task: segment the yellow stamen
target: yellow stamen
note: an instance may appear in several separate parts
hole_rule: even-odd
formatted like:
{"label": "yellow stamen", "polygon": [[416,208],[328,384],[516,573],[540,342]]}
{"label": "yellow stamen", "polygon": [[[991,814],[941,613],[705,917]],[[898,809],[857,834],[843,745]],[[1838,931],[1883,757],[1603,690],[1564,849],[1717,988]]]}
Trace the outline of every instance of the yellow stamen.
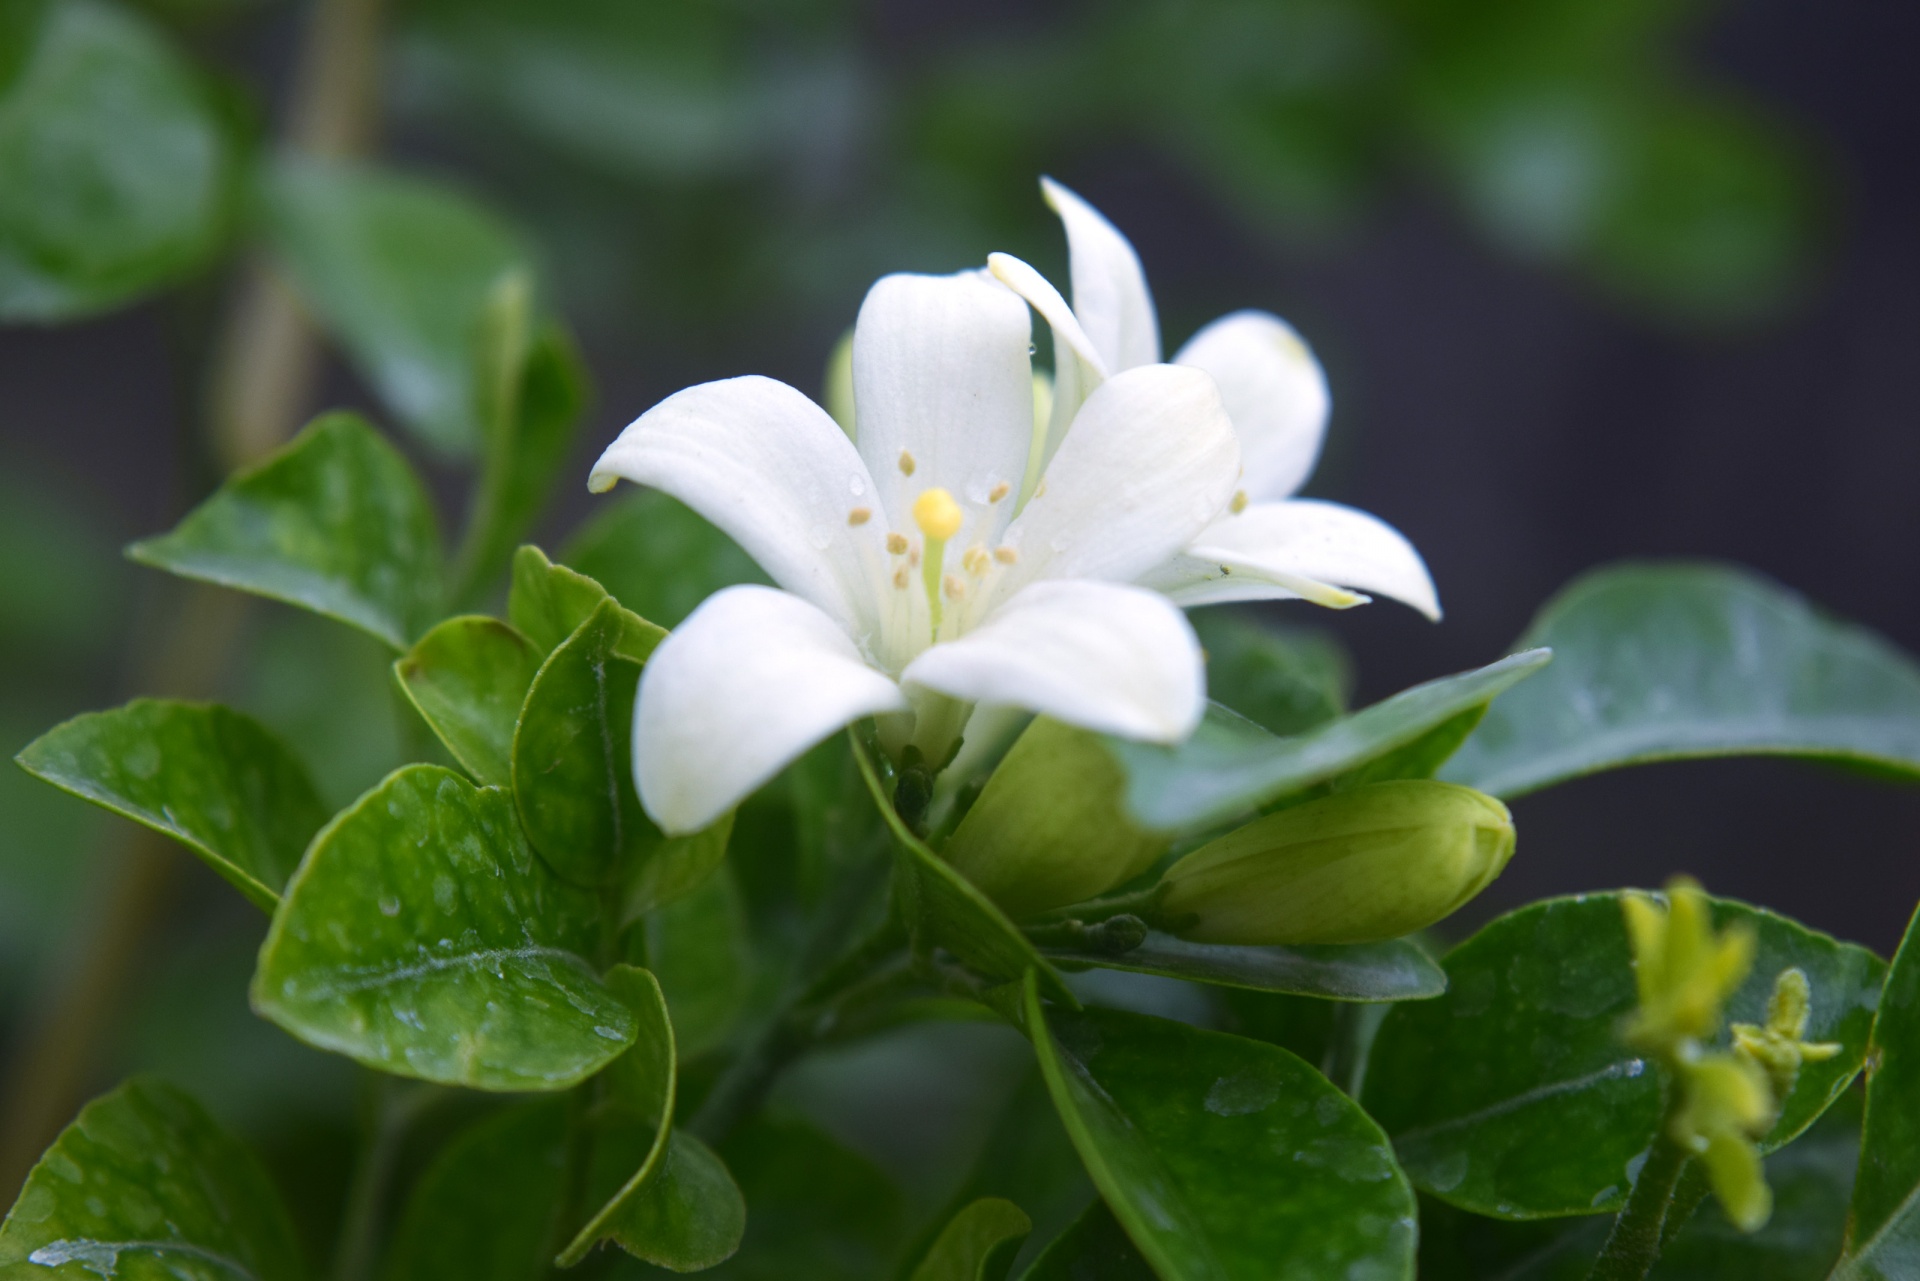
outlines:
{"label": "yellow stamen", "polygon": [[905,535],[898,532],[891,532],[887,535],[886,546],[889,553],[895,555],[902,555],[908,551],[909,543]]}
{"label": "yellow stamen", "polygon": [[871,518],[872,513],[870,508],[864,507],[856,507],[851,510],[848,517],[848,524],[855,527],[863,525]]}
{"label": "yellow stamen", "polygon": [[975,544],[962,556],[962,565],[967,572],[977,577],[982,575],[990,568],[991,562],[989,554],[981,544]]}
{"label": "yellow stamen", "polygon": [[957,601],[963,598],[966,592],[966,585],[960,578],[954,575],[946,575],[943,584],[946,596],[950,599]]}
{"label": "yellow stamen", "polygon": [[898,458],[898,466],[903,475],[911,476],[916,468],[916,462],[909,451],[903,450]]}
{"label": "yellow stamen", "polygon": [[1002,546],[995,549],[993,553],[994,559],[1003,565],[1010,565],[1016,563],[1019,553],[1011,546]]}
{"label": "yellow stamen", "polygon": [[1230,511],[1234,514],[1238,514],[1244,511],[1250,502],[1246,491],[1240,490],[1234,494],[1229,506]]}
{"label": "yellow stamen", "polygon": [[895,588],[900,589],[904,589],[907,587],[909,575],[906,567],[901,567],[895,571],[892,582]]}
{"label": "yellow stamen", "polygon": [[987,500],[991,503],[996,503],[1005,498],[1010,491],[1010,485],[1006,482],[1000,482],[991,489]]}

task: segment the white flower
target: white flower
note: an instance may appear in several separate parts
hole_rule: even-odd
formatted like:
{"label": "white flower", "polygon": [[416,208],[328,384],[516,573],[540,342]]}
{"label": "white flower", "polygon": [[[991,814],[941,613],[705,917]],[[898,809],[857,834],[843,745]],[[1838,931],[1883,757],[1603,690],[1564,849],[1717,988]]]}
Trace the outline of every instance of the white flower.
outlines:
{"label": "white flower", "polygon": [[[1289,498],[1308,477],[1318,456],[1330,404],[1326,382],[1309,349],[1288,324],[1265,312],[1240,311],[1204,326],[1174,357],[1173,364],[1205,370],[1216,382],[1239,440],[1244,471],[1230,505],[1182,551],[1140,579],[1183,605],[1296,597],[1341,609],[1367,600],[1352,588],[1397,598],[1437,621],[1441,611],[1433,584],[1421,557],[1402,535],[1373,516],[1336,503]],[[1081,402],[1112,376],[1161,360],[1157,319],[1139,261],[1127,239],[1091,206],[1061,185],[1042,179],[1043,193],[1066,227],[1071,257],[1072,306],[1031,266],[1007,255],[993,254],[989,267],[1053,325],[1056,352],[1053,409],[1045,449],[1062,448]]]}
{"label": "white flower", "polygon": [[1180,609],[1165,596],[1132,584],[1187,549],[1233,499],[1241,451],[1212,377],[1196,369],[1142,362],[1078,393],[1059,440],[1036,430],[1027,303],[982,271],[948,277],[890,276],[873,286],[859,313],[851,364],[858,443],[807,397],[770,378],[744,377],[693,387],[668,398],[629,426],[596,464],[588,484],[598,492],[623,477],[673,494],[734,538],[783,589],[737,586],[712,596],[655,650],[642,677],[634,721],[635,775],[643,805],[669,834],[701,829],[830,732],[876,713],[896,746],[912,742],[938,764],[975,702],[1032,709],[1080,726],[1151,741],[1177,742],[1193,730],[1205,706],[1200,649]]}

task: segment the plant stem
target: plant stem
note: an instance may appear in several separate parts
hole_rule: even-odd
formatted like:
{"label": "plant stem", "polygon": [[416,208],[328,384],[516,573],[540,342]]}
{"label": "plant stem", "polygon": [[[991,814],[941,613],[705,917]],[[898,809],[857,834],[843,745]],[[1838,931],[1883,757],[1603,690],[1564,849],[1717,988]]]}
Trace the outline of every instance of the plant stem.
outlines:
{"label": "plant stem", "polygon": [[1589,1281],[1643,1281],[1659,1258],[1664,1228],[1676,1189],[1691,1155],[1667,1134],[1664,1123],[1651,1147],[1630,1195],[1589,1275]]}

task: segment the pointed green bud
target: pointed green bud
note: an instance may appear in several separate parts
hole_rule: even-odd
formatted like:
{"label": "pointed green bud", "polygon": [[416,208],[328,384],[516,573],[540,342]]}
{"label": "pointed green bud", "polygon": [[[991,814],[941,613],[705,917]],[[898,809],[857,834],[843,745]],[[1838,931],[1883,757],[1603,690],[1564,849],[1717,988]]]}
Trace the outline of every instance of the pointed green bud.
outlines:
{"label": "pointed green bud", "polygon": [[1731,1029],[1735,1050],[1756,1062],[1771,1080],[1776,1099],[1784,1099],[1790,1094],[1802,1063],[1831,1059],[1844,1048],[1838,1043],[1812,1043],[1802,1040],[1810,1017],[1810,986],[1804,973],[1797,968],[1788,968],[1779,973],[1769,1002],[1767,1023],[1763,1026],[1736,1022]]}
{"label": "pointed green bud", "polygon": [[1465,787],[1428,780],[1401,780],[1368,785],[1277,812],[1205,845],[1176,862],[1163,879],[1158,921],[1164,928],[1195,941],[1255,945],[1276,945],[1371,942],[1404,936],[1450,915],[1497,878],[1515,850],[1515,831],[1507,808],[1494,798]]}
{"label": "pointed green bud", "polygon": [[1752,962],[1756,940],[1750,928],[1731,928],[1716,933],[1712,926],[1710,901],[1695,881],[1678,876],[1669,883],[1665,908],[1649,895],[1625,895],[1622,905],[1631,946],[1640,1005],[1626,1027],[1627,1040],[1643,1050],[1671,1055],[1682,1042],[1708,1038],[1718,1029],[1725,1003],[1744,980]]}
{"label": "pointed green bud", "polygon": [[1668,1125],[1672,1139],[1701,1159],[1717,1199],[1735,1226],[1748,1233],[1764,1226],[1771,1213],[1772,1199],[1754,1139],[1771,1127],[1776,1106],[1768,1076],[1756,1062],[1739,1054],[1713,1053],[1679,1060],[1677,1071],[1681,1100]]}
{"label": "pointed green bud", "polygon": [[1145,872],[1168,847],[1169,838],[1136,825],[1124,807],[1125,774],[1097,735],[1038,716],[1010,749],[940,854],[1015,919],[1090,899]]}

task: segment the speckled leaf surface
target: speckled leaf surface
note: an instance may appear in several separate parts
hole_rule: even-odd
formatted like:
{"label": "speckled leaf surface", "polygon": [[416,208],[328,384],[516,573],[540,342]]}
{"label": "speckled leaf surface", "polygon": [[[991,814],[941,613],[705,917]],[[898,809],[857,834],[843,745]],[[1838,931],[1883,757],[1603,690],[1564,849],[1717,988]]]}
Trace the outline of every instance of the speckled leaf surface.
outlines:
{"label": "speckled leaf surface", "polygon": [[556,1089],[578,1082],[618,1056],[636,1036],[635,1018],[626,1003],[605,988],[588,963],[599,921],[594,897],[559,881],[526,844],[504,789],[475,787],[449,769],[418,764],[397,771],[323,830],[295,876],[263,946],[252,992],[256,1010],[312,1045],[348,1055],[381,1070],[449,1084],[500,1090]]}
{"label": "speckled leaf surface", "polygon": [[16,758],[22,768],[57,787],[181,841],[258,906],[271,912],[303,850],[328,817],[303,764],[268,730],[249,717],[222,706],[138,698],[121,708],[78,716],[31,742]]}
{"label": "speckled leaf surface", "polygon": [[1003,1198],[987,1197],[970,1202],[948,1221],[911,1275],[910,1281],[1003,1281],[1017,1252],[1032,1228],[1032,1222],[1022,1208]]}
{"label": "speckled leaf surface", "polygon": [[1551,656],[1547,650],[1529,650],[1480,669],[1417,685],[1363,710],[1294,735],[1280,737],[1235,714],[1212,710],[1192,737],[1179,747],[1165,747],[1112,738],[1106,740],[1129,774],[1128,805],[1144,826],[1159,830],[1194,829],[1225,822],[1282,797],[1340,777],[1418,741],[1542,669]]}
{"label": "speckled leaf surface", "polygon": [[[1637,1001],[1618,893],[1546,900],[1503,916],[1457,947],[1444,960],[1450,990],[1438,1000],[1394,1006],[1373,1044],[1361,1100],[1392,1136],[1403,1167],[1421,1189],[1477,1213],[1514,1219],[1618,1211],[1658,1124],[1661,1088],[1657,1070],[1621,1043],[1618,1027]],[[1743,903],[1714,901],[1717,927],[1739,920],[1757,931],[1754,968],[1727,1007],[1728,1021],[1765,1022],[1765,1004],[1780,970],[1797,965],[1809,978],[1813,1003],[1807,1039],[1843,1043],[1841,1056],[1804,1067],[1764,1148],[1772,1149],[1808,1127],[1860,1071],[1885,966],[1870,953]]]}
{"label": "speckled leaf surface", "polygon": [[306,1273],[289,1216],[262,1167],[245,1146],[224,1132],[196,1101],[172,1086],[138,1077],[88,1105],[40,1159],[0,1231],[0,1277],[52,1281],[299,1281]]}
{"label": "speckled leaf surface", "polygon": [[1847,1281],[1888,1281],[1920,1275],[1920,914],[1915,915],[1890,969],[1872,1035],[1873,1065],[1869,1072],[1861,1156],[1853,1194],[1845,1257],[1834,1275]]}
{"label": "speckled leaf surface", "polygon": [[231,478],[168,533],[133,544],[127,552],[136,561],[174,573],[283,601],[349,623],[402,651],[439,616],[441,556],[433,511],[424,488],[406,460],[359,416],[343,412],[321,416],[266,461]]}
{"label": "speckled leaf surface", "polygon": [[1359,1107],[1299,1058],[1275,1046],[1143,1015],[1104,1010],[1044,1011],[1029,980],[1025,1016],[1052,1097],[1097,1187],[1137,1247],[1167,1281],[1317,1281],[1330,1276],[1369,1279],[1411,1278],[1416,1234],[1414,1196],[1383,1133]]}
{"label": "speckled leaf surface", "polygon": [[1344,1001],[1394,1001],[1435,997],[1446,989],[1446,974],[1419,946],[1404,940],[1359,945],[1280,947],[1248,947],[1195,943],[1155,931],[1137,948],[1113,956],[1058,948],[1045,948],[1042,953],[1063,966],[1103,968],[1157,975],[1255,991],[1286,993]]}
{"label": "speckled leaf surface", "polygon": [[395,663],[395,673],[404,694],[460,764],[482,785],[510,786],[512,739],[521,708],[541,661],[537,649],[509,625],[485,616],[460,616],[440,622]]}
{"label": "speckled leaf surface", "polygon": [[1544,677],[1498,703],[1441,775],[1507,798],[1597,771],[1664,759],[1757,754],[1797,756],[1848,762],[1920,779],[1920,664],[1867,629],[1825,618],[1802,598],[1757,575],[1727,566],[1681,564],[1606,567],[1577,581],[1545,606],[1519,645],[1553,647],[1557,659]]}
{"label": "speckled leaf surface", "polygon": [[[509,620],[545,654],[561,644],[609,598],[609,594],[597,581],[564,565],[553,564],[539,548],[529,545],[520,547],[513,558],[508,610]],[[667,632],[622,606],[620,616],[623,627],[617,651],[621,657],[642,664]]]}

